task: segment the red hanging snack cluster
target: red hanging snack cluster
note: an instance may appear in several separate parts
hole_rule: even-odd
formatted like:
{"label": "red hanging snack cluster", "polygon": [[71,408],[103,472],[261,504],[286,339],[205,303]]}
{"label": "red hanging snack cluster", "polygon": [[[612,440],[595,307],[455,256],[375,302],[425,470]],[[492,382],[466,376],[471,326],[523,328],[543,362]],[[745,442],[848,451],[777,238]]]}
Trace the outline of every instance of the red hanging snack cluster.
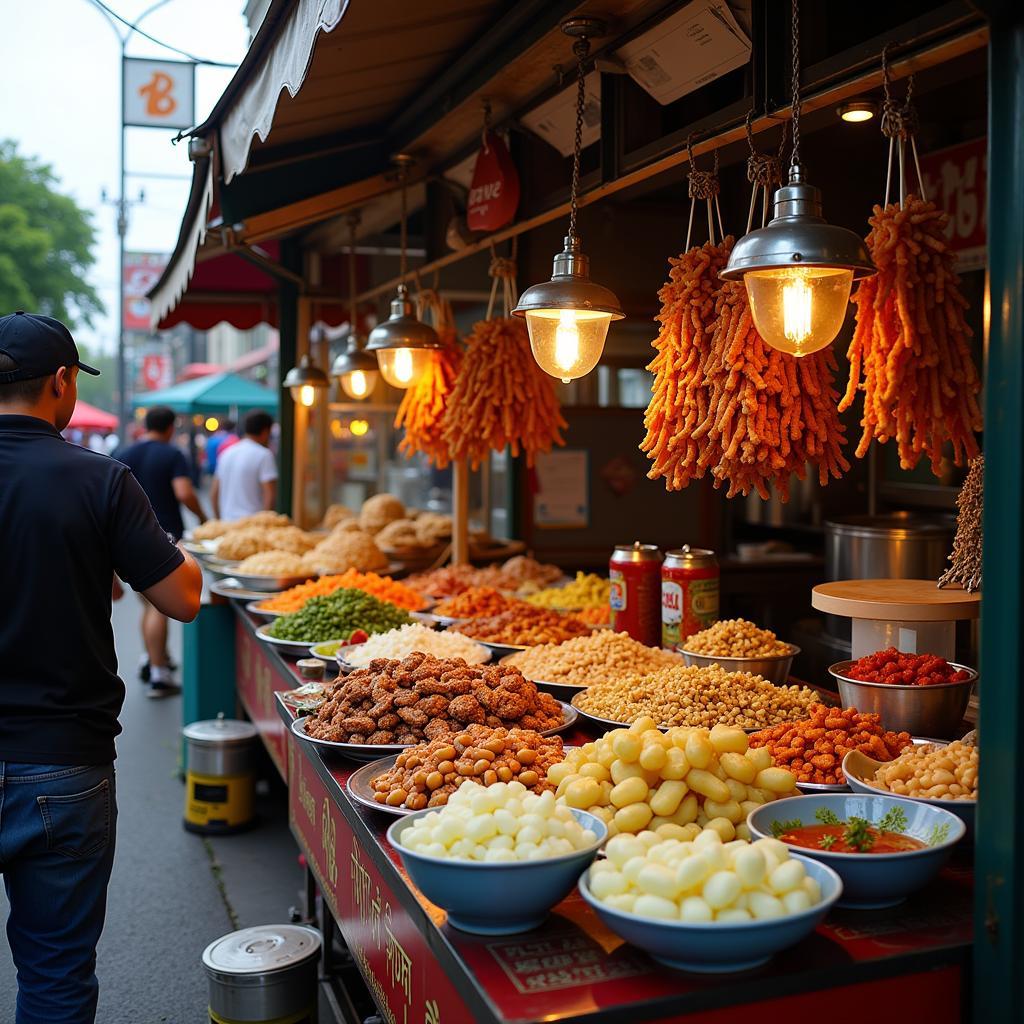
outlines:
{"label": "red hanging snack cluster", "polygon": [[839,406],[841,411],[851,406],[858,390],[864,393],[863,434],[855,454],[863,458],[872,440],[896,440],[902,469],[912,469],[926,453],[935,474],[940,475],[944,444],[950,441],[955,465],[965,464],[979,452],[975,433],[983,427],[977,398],[981,384],[970,350],[971,331],[963,317],[967,304],[960,290],[954,254],[949,251],[945,230],[949,216],[930,202],[909,194],[904,203],[874,208],[867,244],[878,273],[860,283],[852,299],[857,308],[857,327],[849,349],[850,373],[846,392]]}
{"label": "red hanging snack cluster", "polygon": [[525,324],[521,319],[506,317],[479,321],[467,339],[467,347],[444,418],[443,437],[452,460],[467,458],[474,469],[481,464],[491,450],[501,451],[508,445],[513,456],[524,453],[531,467],[537,453],[550,451],[553,445],[565,444],[561,432],[567,425],[561,414],[553,380],[540,369],[533,357]]}

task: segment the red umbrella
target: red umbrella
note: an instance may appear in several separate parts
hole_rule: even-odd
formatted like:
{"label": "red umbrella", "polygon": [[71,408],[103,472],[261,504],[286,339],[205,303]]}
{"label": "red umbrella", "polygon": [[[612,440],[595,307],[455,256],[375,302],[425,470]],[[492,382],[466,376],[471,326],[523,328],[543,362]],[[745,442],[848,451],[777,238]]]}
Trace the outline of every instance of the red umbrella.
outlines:
{"label": "red umbrella", "polygon": [[75,429],[101,431],[112,431],[117,429],[118,423],[117,417],[79,399],[76,405],[68,426],[69,429]]}

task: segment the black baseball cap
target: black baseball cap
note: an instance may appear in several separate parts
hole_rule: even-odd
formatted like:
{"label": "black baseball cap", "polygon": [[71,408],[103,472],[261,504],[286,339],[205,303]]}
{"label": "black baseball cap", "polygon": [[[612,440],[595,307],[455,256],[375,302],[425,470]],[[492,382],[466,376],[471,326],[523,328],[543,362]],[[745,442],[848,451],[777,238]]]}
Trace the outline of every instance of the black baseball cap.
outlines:
{"label": "black baseball cap", "polygon": [[50,376],[63,366],[77,366],[82,371],[92,375],[99,375],[101,371],[81,362],[75,342],[67,327],[57,319],[47,316],[19,311],[0,317],[0,353],[7,355],[16,365],[15,369],[0,373],[0,383],[11,383]]}

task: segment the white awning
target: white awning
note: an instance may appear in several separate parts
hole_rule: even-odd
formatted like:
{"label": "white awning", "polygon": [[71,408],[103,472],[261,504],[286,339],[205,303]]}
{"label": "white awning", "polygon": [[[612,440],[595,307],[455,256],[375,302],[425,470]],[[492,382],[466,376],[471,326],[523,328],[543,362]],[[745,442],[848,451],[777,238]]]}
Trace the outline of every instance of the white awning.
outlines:
{"label": "white awning", "polygon": [[298,93],[307,74],[317,38],[321,32],[330,32],[338,25],[349,5],[349,0],[299,0],[265,59],[238,95],[220,127],[220,155],[224,182],[229,182],[246,166],[254,137],[264,143],[269,135],[280,95],[285,88],[292,98]]}
{"label": "white awning", "polygon": [[186,290],[194,272],[199,248],[205,239],[209,213],[213,202],[214,181],[213,176],[213,161],[207,160],[206,164],[205,179],[201,184],[202,190],[197,202],[190,204],[185,216],[191,216],[191,221],[184,225],[171,260],[156,288],[150,294],[150,325],[154,330],[162,319],[175,308]]}

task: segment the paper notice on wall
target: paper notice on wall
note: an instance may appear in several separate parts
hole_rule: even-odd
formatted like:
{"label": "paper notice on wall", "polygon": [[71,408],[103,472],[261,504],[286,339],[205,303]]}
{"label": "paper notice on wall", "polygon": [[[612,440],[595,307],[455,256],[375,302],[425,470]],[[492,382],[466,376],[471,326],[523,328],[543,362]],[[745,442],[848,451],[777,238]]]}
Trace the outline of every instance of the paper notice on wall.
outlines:
{"label": "paper notice on wall", "polygon": [[748,62],[751,54],[751,44],[726,3],[713,0],[696,0],[616,51],[615,55],[624,63],[631,77],[663,106]]}
{"label": "paper notice on wall", "polygon": [[534,525],[539,528],[586,528],[589,524],[588,452],[582,449],[565,449],[537,455],[535,466],[537,487],[534,497]]}
{"label": "paper notice on wall", "polygon": [[[573,84],[522,116],[521,123],[553,146],[565,157],[571,156],[573,152],[575,131],[577,84],[574,76]],[[592,72],[585,77],[585,98],[583,122],[581,137],[583,149],[599,140],[601,111],[599,74]]]}

